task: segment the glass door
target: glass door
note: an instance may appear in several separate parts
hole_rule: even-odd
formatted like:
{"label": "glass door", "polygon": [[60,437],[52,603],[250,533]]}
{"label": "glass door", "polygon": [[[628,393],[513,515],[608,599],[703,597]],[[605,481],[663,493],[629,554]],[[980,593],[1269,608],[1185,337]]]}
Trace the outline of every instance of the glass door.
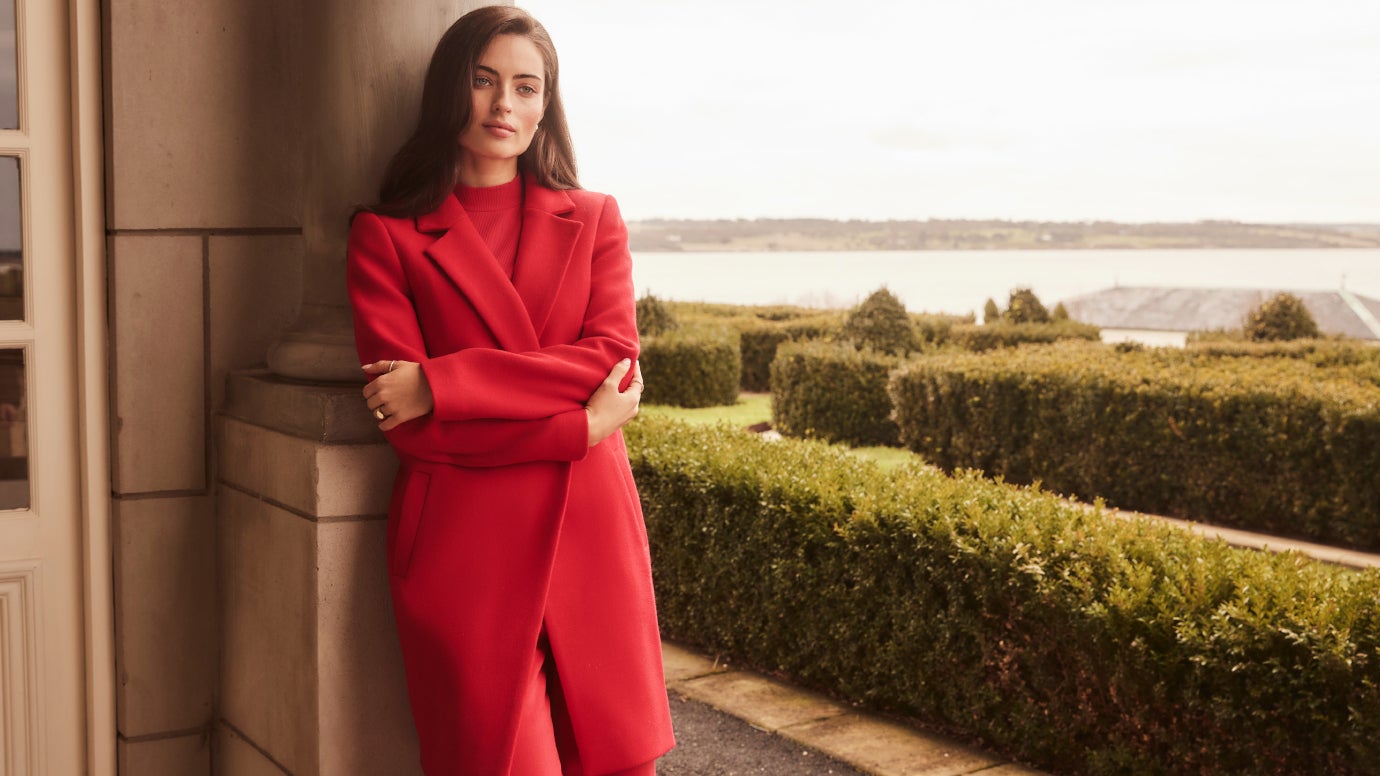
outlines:
{"label": "glass door", "polygon": [[86,771],[86,718],[79,448],[77,443],[75,241],[68,2],[0,0],[0,774],[78,774]]}

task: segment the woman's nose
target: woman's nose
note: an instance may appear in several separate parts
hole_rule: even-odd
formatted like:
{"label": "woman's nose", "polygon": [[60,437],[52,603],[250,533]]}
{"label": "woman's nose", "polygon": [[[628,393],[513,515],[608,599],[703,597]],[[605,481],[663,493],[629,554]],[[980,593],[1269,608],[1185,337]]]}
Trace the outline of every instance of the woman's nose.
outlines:
{"label": "woman's nose", "polygon": [[493,113],[500,114],[511,112],[511,102],[508,94],[506,90],[502,88],[495,90],[492,105]]}

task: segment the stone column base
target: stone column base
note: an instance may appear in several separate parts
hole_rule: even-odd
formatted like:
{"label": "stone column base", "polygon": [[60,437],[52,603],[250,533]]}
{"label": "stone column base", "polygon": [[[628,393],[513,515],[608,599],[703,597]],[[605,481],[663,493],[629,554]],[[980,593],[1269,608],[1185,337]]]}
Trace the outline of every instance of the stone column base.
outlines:
{"label": "stone column base", "polygon": [[416,737],[410,714],[388,589],[384,547],[387,504],[398,462],[366,411],[357,386],[305,385],[258,370],[230,375],[225,411],[216,418],[218,547],[222,626],[222,648],[216,773],[234,776],[286,772],[295,776],[343,774],[421,774]]}

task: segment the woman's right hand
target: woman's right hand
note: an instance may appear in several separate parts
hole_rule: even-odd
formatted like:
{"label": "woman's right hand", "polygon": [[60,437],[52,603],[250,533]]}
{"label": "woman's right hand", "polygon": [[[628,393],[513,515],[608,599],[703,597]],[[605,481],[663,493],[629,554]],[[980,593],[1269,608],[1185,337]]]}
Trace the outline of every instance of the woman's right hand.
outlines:
{"label": "woman's right hand", "polygon": [[[590,398],[585,407],[588,414],[589,446],[593,447],[612,434],[637,415],[644,384],[639,365],[632,364],[627,358],[615,365],[609,374]],[[634,370],[633,379],[626,391],[619,392],[619,385],[630,368]]]}

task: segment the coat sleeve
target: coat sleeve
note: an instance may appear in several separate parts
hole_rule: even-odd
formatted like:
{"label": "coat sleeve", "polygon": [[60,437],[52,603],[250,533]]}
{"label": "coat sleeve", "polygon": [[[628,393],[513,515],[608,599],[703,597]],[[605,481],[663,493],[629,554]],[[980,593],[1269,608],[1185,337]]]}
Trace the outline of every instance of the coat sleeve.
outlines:
{"label": "coat sleeve", "polygon": [[[634,295],[627,230],[614,199],[606,196],[595,231],[591,260],[590,295],[578,341],[520,353],[488,348],[471,348],[434,358],[422,364],[433,390],[435,417],[448,421],[482,418],[528,419],[547,417],[582,407],[619,360],[638,358]],[[632,378],[631,369],[619,389],[625,391]]]}
{"label": "coat sleeve", "polygon": [[[517,420],[482,419],[445,421],[432,414],[404,423],[384,434],[399,453],[418,459],[467,466],[499,466],[532,461],[575,461],[588,454],[587,415],[581,404],[540,418]],[[423,362],[428,359],[408,284],[392,241],[379,217],[364,211],[353,220],[347,251],[347,284],[353,311],[357,350],[362,363],[392,358]]]}

